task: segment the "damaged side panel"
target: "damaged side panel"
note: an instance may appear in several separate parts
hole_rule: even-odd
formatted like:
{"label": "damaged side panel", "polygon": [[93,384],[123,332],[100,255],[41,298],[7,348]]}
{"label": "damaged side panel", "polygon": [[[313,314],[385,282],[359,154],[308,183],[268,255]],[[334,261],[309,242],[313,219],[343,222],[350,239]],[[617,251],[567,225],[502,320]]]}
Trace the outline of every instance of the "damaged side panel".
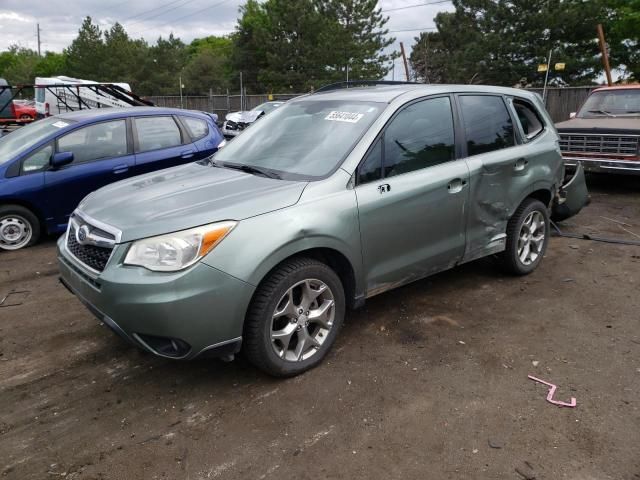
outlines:
{"label": "damaged side panel", "polygon": [[506,230],[508,221],[522,201],[538,188],[547,192],[550,200],[556,187],[554,182],[562,165],[553,133],[546,132],[534,142],[475,156],[468,159],[470,173],[469,208],[467,212],[467,232],[464,262],[501,252],[506,248]]}

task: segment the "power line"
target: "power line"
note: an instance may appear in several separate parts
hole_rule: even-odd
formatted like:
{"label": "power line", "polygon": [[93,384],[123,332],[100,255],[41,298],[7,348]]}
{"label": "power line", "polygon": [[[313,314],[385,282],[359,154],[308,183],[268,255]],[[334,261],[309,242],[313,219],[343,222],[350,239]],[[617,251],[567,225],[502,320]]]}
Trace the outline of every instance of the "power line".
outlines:
{"label": "power line", "polygon": [[166,3],[147,10],[138,13],[129,17],[125,18],[122,22],[123,24],[128,22],[133,19],[146,15],[148,13],[154,12],[165,8],[168,6],[172,5],[181,1],[183,0],[173,0]]}
{"label": "power line", "polygon": [[[187,1],[181,4],[175,6],[166,10],[162,11],[159,12],[154,15],[134,21],[129,23],[129,26],[144,22],[165,14],[169,12],[185,6],[190,3],[191,3],[196,0],[187,0]],[[175,3],[175,1],[168,4],[164,6],[167,6],[171,4],[171,3]],[[184,1],[182,0],[176,0],[179,1]]]}
{"label": "power line", "polygon": [[217,3],[195,11],[189,14],[180,17],[174,18],[170,21],[166,22],[162,24],[147,28],[134,33],[131,35],[137,35],[153,29],[156,29],[192,16],[201,13],[205,11],[219,6],[231,0],[223,0]]}
{"label": "power line", "polygon": [[407,6],[391,8],[389,9],[381,10],[381,13],[401,10],[413,8],[426,6],[447,3],[451,3],[452,0],[437,0],[435,1],[427,2],[425,3],[415,4]]}
{"label": "power line", "polygon": [[437,27],[432,27],[417,28],[409,29],[405,29],[389,31],[388,33],[398,33],[402,32],[421,31],[433,31],[437,30]]}

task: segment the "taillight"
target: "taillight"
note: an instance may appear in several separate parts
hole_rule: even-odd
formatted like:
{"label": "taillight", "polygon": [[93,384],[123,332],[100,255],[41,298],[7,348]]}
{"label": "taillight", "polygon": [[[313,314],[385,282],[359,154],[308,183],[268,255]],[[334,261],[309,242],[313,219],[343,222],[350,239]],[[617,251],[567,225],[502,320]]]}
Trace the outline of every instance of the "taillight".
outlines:
{"label": "taillight", "polygon": [[50,116],[50,107],[49,103],[45,103],[45,116]]}

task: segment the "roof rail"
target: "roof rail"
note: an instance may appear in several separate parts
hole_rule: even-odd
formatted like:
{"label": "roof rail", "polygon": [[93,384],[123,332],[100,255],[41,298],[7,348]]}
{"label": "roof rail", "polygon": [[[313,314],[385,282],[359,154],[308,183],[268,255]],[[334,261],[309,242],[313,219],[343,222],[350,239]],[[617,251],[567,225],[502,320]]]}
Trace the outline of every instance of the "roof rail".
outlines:
{"label": "roof rail", "polygon": [[392,85],[417,85],[421,84],[416,82],[402,81],[371,80],[356,80],[352,81],[346,81],[338,82],[326,85],[321,87],[314,92],[315,93],[325,92],[335,90],[363,86]]}

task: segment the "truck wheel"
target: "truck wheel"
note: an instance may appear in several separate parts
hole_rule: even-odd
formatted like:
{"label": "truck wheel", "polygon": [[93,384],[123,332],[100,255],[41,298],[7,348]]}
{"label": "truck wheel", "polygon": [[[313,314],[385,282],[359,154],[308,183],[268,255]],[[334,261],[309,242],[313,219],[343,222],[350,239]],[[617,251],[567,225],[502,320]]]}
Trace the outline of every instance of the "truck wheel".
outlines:
{"label": "truck wheel", "polygon": [[5,250],[16,250],[33,245],[37,242],[40,236],[40,225],[37,217],[28,209],[18,205],[6,205],[0,207],[0,249]]}
{"label": "truck wheel", "polygon": [[497,256],[503,268],[509,273],[516,275],[525,275],[534,271],[542,260],[547,248],[550,234],[548,210],[542,202],[533,198],[529,198],[522,203],[508,222],[507,229],[506,250]]}
{"label": "truck wheel", "polygon": [[318,365],[332,346],[345,315],[345,295],[341,281],[334,271],[325,264],[310,258],[299,258],[286,261],[269,275],[259,286],[249,307],[245,323],[243,343],[243,352],[250,362],[260,369],[273,376],[285,377],[297,375]]}

